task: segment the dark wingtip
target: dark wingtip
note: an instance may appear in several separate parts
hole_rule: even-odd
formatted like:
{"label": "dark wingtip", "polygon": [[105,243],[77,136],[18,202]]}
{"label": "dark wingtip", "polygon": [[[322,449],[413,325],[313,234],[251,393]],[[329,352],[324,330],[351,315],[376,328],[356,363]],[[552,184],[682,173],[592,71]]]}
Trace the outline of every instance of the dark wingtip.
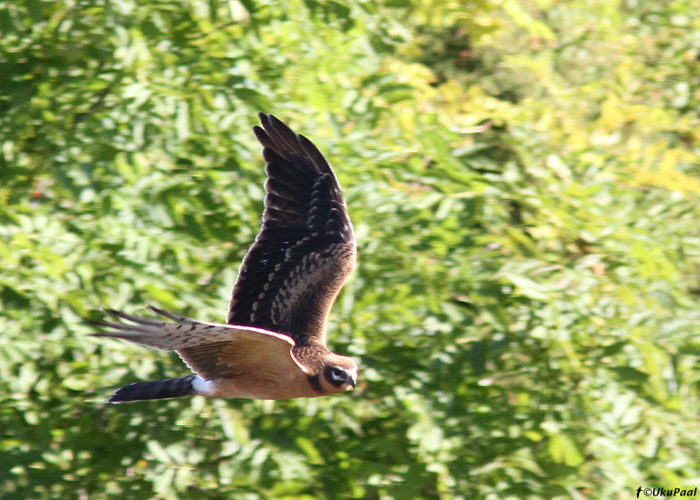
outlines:
{"label": "dark wingtip", "polygon": [[110,335],[103,333],[96,332],[98,333],[93,333],[87,334],[88,336],[95,337],[110,337]]}
{"label": "dark wingtip", "polygon": [[272,114],[266,114],[261,112],[259,115],[262,127],[266,132],[275,132],[290,135],[296,136],[296,133],[288,126],[282,121]]}
{"label": "dark wingtip", "polygon": [[154,313],[171,319],[180,318],[184,318],[180,316],[179,316],[152,305],[147,305],[148,308]]}
{"label": "dark wingtip", "polygon": [[191,319],[184,316],[179,315],[171,313],[167,311],[151,305],[146,306],[153,312],[157,314],[165,317],[176,322],[191,321]]}
{"label": "dark wingtip", "polygon": [[273,115],[264,113],[265,112],[259,112],[258,116],[262,125],[263,125],[263,128],[267,129],[270,125],[270,120]]}
{"label": "dark wingtip", "polygon": [[124,313],[123,312],[108,308],[105,308],[104,311],[106,313],[117,318],[134,321],[136,321],[136,317],[132,315]]}
{"label": "dark wingtip", "polygon": [[253,129],[254,133],[261,144],[265,148],[269,149],[275,147],[272,140],[264,129],[256,125]]}
{"label": "dark wingtip", "polygon": [[275,116],[271,114],[267,114],[267,118],[269,122],[273,127],[277,127],[280,126],[286,128],[288,128],[284,123]]}
{"label": "dark wingtip", "polygon": [[83,318],[83,323],[92,326],[103,327],[107,326],[105,321],[99,320],[95,320],[91,319]]}

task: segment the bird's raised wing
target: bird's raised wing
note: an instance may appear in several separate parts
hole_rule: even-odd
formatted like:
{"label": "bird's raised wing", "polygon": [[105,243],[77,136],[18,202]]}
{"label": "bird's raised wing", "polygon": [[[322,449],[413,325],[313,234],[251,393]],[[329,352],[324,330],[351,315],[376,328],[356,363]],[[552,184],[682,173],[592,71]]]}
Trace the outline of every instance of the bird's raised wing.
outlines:
{"label": "bird's raised wing", "polygon": [[263,128],[255,127],[255,134],[264,147],[263,155],[267,163],[266,199],[261,230],[243,262],[233,292],[227,319],[228,324],[253,326],[288,335],[300,346],[315,343],[325,344],[325,325],[333,302],[355,265],[356,257],[356,244],[353,230],[339,184],[329,164],[315,146],[303,136],[296,134],[274,116],[260,113]]}
{"label": "bird's raised wing", "polygon": [[151,307],[153,311],[173,321],[166,321],[141,317],[111,310],[105,312],[128,322],[89,321],[90,324],[108,329],[107,331],[94,334],[93,336],[118,338],[166,350],[175,351],[193,372],[207,380],[255,373],[260,378],[282,378],[297,370],[308,375],[308,370],[293,356],[292,349],[295,343],[288,336],[275,333],[263,329],[201,322]]}

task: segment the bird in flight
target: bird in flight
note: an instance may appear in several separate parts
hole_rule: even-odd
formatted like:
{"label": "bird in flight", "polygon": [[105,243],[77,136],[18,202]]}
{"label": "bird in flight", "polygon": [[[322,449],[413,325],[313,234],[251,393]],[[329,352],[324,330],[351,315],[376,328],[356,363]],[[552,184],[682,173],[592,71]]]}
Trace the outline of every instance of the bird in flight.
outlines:
{"label": "bird in flight", "polygon": [[108,401],[113,403],[201,395],[215,397],[282,399],[323,396],[346,391],[357,386],[358,366],[352,358],[333,353],[327,348],[326,327],[332,304],[356,264],[356,241],[339,183],[327,160],[306,137],[296,134],[276,117],[260,113],[261,126],[253,130],[262,145],[268,175],[261,230],[243,261],[233,291],[226,324],[202,322],[151,307],[152,311],[163,318],[147,318],[106,309],[115,321],[88,321],[106,330],[92,335],[100,337],[113,337],[176,352],[194,374],[177,378],[136,383],[120,388]]}

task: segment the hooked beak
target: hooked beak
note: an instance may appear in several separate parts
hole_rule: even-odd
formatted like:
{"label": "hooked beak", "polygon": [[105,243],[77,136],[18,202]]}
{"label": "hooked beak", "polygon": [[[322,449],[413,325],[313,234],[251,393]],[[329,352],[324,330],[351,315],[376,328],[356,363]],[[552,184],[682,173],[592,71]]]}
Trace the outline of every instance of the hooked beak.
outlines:
{"label": "hooked beak", "polygon": [[348,381],[349,385],[351,385],[353,389],[356,388],[357,383],[358,379],[358,371],[357,367],[350,373],[349,374]]}

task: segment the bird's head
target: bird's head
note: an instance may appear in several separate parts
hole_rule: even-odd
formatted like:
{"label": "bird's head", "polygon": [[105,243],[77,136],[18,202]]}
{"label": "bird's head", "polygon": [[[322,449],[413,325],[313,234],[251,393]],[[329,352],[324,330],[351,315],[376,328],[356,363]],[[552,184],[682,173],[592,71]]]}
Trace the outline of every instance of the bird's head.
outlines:
{"label": "bird's head", "polygon": [[356,387],[358,375],[358,364],[350,357],[332,354],[327,357],[323,366],[322,375],[323,381],[329,392],[342,392],[350,390]]}

